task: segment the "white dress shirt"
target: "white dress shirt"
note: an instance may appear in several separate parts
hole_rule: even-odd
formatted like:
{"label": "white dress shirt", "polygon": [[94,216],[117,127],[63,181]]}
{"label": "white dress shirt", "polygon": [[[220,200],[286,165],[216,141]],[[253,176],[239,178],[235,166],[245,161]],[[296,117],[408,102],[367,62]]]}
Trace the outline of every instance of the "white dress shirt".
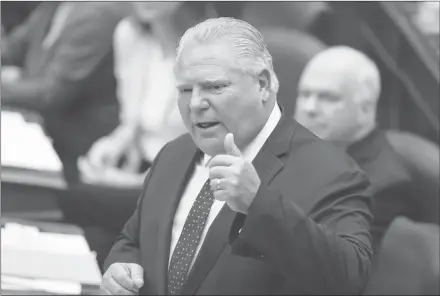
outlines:
{"label": "white dress shirt", "polygon": [[[213,157],[205,154],[203,160],[197,163],[193,174],[190,179],[188,184],[179,203],[173,222],[169,261],[169,263],[182,231],[187,217],[193,204],[202,188],[209,176],[209,170],[206,166],[207,162]],[[246,161],[252,162],[255,157],[258,153],[277,125],[281,117],[281,111],[277,103],[275,105],[264,127],[256,137],[242,152]],[[208,217],[191,265],[191,269],[194,263],[209,229],[209,228],[226,202],[215,200],[212,206]]]}

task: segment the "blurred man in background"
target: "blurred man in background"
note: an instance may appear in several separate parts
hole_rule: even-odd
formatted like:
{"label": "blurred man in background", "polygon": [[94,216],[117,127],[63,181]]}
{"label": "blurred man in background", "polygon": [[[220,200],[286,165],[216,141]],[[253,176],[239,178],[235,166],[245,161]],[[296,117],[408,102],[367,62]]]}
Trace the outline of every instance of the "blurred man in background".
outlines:
{"label": "blurred man in background", "polygon": [[306,67],[300,80],[295,116],[296,120],[321,138],[331,141],[338,146],[344,147],[348,154],[352,156],[367,174],[373,186],[375,199],[373,213],[375,218],[372,227],[372,231],[374,247],[377,248],[384,233],[394,218],[398,215],[404,215],[416,221],[427,222],[438,221],[438,209],[431,210],[429,201],[415,190],[409,173],[388,141],[384,132],[376,124],[376,108],[381,89],[381,81],[380,74],[375,64],[366,55],[349,47],[337,46],[326,50],[314,57]]}
{"label": "blurred man in background", "polygon": [[118,103],[116,97],[116,83],[113,72],[112,37],[115,26],[128,12],[126,4],[121,3],[77,2],[42,2],[23,24],[14,30],[2,44],[2,65],[12,65],[20,67],[21,73],[14,79],[1,80],[2,105],[37,112],[43,117],[45,131],[53,141],[53,145],[63,164],[64,175],[67,182],[72,185],[78,182],[77,158],[87,152],[93,142],[113,129],[118,124]]}

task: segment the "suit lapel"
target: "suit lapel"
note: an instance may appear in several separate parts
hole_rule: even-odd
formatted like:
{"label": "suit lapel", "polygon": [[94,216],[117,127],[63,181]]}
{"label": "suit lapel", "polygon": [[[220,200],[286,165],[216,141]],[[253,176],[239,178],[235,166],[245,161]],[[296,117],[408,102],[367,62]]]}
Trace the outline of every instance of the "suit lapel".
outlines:
{"label": "suit lapel", "polygon": [[283,167],[282,156],[289,152],[291,148],[291,144],[296,125],[296,122],[289,118],[286,118],[283,113],[279,123],[262,148],[255,158],[253,164],[260,178],[262,183],[269,185],[272,180],[278,172]]}
{"label": "suit lapel", "polygon": [[158,229],[158,243],[157,263],[156,267],[158,283],[158,294],[166,294],[166,283],[169,257],[169,253],[171,241],[171,234],[174,216],[184,189],[193,171],[195,161],[200,154],[191,139],[191,143],[186,145],[181,154],[176,154],[171,161],[175,164],[172,170],[168,170],[167,174],[167,178],[169,181],[164,187],[161,200],[162,202],[160,209],[162,218],[160,218]]}
{"label": "suit lapel", "polygon": [[[182,291],[182,295],[194,295],[201,284],[213,267],[228,243],[231,228],[237,213],[233,211],[225,204],[220,212],[212,224],[209,230],[191,271]],[[288,119],[283,116],[276,128],[255,158],[253,164],[260,178],[262,183],[269,185],[278,172],[282,169],[283,163],[278,157],[289,151],[292,136],[293,136],[295,124],[292,120]]]}

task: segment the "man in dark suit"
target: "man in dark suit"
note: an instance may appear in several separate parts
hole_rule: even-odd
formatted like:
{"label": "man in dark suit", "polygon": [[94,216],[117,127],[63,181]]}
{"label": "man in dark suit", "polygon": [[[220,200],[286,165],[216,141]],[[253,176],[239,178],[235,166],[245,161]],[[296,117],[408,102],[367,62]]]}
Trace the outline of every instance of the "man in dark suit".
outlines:
{"label": "man in dark suit", "polygon": [[374,198],[372,234],[374,251],[379,246],[381,238],[395,217],[399,214],[420,222],[431,222],[436,219],[418,210],[425,207],[421,204],[428,202],[415,191],[410,174],[388,141],[384,131],[377,126],[376,119],[376,109],[381,87],[380,82],[380,74],[374,62],[362,53],[349,47],[338,46],[329,48],[315,56],[306,67],[300,79],[295,118],[300,123],[322,138],[330,141],[337,145],[345,148],[347,152],[367,174],[372,184]]}
{"label": "man in dark suit", "polygon": [[180,113],[189,132],[166,145],[155,159],[145,180],[143,191],[134,214],[128,221],[106,260],[101,289],[108,294],[232,294],[356,294],[362,291],[369,272],[372,253],[369,230],[371,221],[369,183],[365,175],[343,151],[318,138],[289,117],[284,116],[276,101],[278,82],[272,66],[272,58],[264,44],[262,35],[248,23],[230,18],[219,18],[206,21],[188,30],[180,41],[175,69]]}
{"label": "man in dark suit", "polygon": [[21,77],[16,80],[2,80],[2,105],[37,112],[42,115],[46,132],[52,138],[54,147],[63,164],[66,180],[70,183],[78,182],[77,158],[88,151],[92,143],[115,128],[118,122],[118,102],[116,98],[116,84],[113,71],[112,36],[116,24],[128,13],[127,4],[115,3],[43,2],[33,12],[25,23],[13,31],[2,44],[2,65],[13,65],[21,67]]}

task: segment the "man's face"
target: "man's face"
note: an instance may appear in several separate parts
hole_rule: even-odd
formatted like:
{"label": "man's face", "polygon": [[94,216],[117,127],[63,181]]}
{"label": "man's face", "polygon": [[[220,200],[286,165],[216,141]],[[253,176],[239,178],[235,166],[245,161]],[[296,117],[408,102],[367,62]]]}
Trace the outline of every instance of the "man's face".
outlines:
{"label": "man's face", "polygon": [[182,118],[196,145],[205,153],[212,156],[225,153],[224,148],[224,138],[229,133],[233,133],[236,145],[241,149],[248,145],[261,129],[267,120],[265,116],[268,107],[265,101],[268,96],[268,87],[255,76],[247,74],[240,70],[235,56],[228,41],[224,39],[208,44],[202,44],[195,42],[186,44],[176,64],[176,77],[179,96],[178,103]]}
{"label": "man's face", "polygon": [[298,86],[298,95],[296,104],[295,115],[296,120],[315,134],[320,138],[336,142],[345,142],[350,140],[360,127],[359,117],[360,107],[353,98],[349,83],[350,79],[345,74],[344,69],[324,64],[322,62],[310,64],[303,73]]}

